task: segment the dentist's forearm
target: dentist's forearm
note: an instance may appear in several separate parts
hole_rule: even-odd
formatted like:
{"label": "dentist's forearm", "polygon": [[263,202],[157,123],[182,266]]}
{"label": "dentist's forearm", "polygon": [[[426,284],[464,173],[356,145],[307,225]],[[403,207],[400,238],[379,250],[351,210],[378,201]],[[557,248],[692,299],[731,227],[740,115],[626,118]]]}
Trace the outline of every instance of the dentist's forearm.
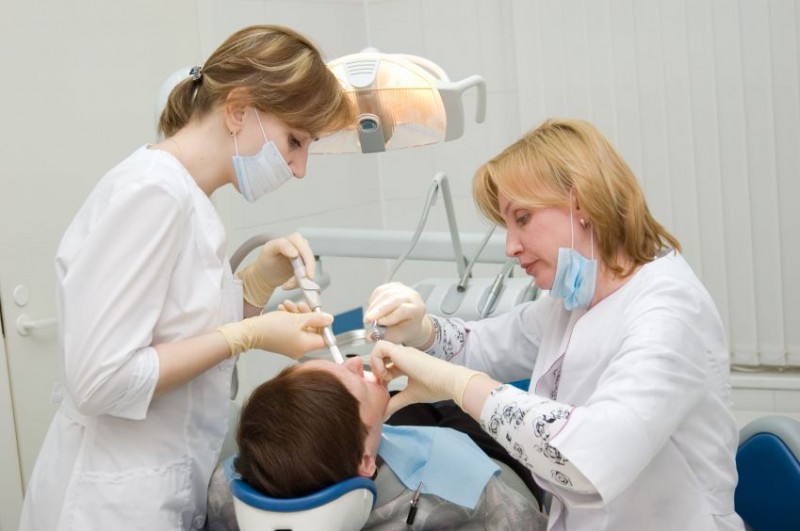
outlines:
{"label": "dentist's forearm", "polygon": [[468,383],[466,387],[462,398],[463,410],[477,421],[480,421],[480,416],[487,399],[493,390],[503,384],[485,375],[482,374],[471,379]]}
{"label": "dentist's forearm", "polygon": [[195,378],[207,370],[230,357],[230,349],[223,335],[217,332],[207,334],[175,342],[156,345],[155,349],[159,357],[159,377],[154,394],[154,398],[161,396]]}

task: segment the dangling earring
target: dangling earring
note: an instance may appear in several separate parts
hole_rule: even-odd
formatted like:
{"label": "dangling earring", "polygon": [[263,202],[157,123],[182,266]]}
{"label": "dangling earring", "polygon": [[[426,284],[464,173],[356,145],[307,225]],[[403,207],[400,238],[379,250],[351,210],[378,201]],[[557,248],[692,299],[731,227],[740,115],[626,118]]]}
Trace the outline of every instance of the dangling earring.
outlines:
{"label": "dangling earring", "polygon": [[580,226],[585,229],[587,227],[587,223],[585,219],[580,219],[579,222]]}

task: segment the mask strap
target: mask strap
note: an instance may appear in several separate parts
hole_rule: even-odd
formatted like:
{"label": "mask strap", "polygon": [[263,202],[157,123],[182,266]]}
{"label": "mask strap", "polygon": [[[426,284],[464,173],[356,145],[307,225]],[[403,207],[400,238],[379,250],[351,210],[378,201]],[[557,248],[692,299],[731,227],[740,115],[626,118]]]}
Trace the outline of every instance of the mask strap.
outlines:
{"label": "mask strap", "polygon": [[572,192],[570,188],[569,204],[570,212],[570,217],[571,239],[571,247],[574,251],[574,222],[573,213],[571,205],[572,201]]}
{"label": "mask strap", "polygon": [[237,139],[236,140],[237,135],[235,133],[233,136],[233,139],[235,147],[235,152],[236,156],[239,156],[238,150],[238,146]]}
{"label": "mask strap", "polygon": [[254,112],[255,112],[258,123],[262,132],[262,134],[265,140],[265,142],[270,142],[266,135],[257,110],[254,106]]}
{"label": "mask strap", "polygon": [[[570,196],[569,200],[570,210],[571,239],[571,246],[574,251],[574,220],[572,208],[571,206],[572,202],[572,191],[570,188]],[[590,232],[591,258],[593,261],[594,257],[593,232],[590,226]]]}

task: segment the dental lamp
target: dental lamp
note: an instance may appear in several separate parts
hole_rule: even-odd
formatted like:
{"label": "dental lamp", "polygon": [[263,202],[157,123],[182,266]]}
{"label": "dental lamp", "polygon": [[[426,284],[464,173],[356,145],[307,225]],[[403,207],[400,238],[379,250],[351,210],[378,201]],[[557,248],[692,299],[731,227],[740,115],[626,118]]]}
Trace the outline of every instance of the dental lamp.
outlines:
{"label": "dental lamp", "polygon": [[481,123],[485,120],[486,102],[485,82],[481,76],[474,75],[453,83],[439,66],[425,58],[406,54],[386,54],[370,49],[362,52],[345,56],[328,63],[329,69],[334,73],[357,110],[357,121],[352,126],[314,142],[309,151],[313,153],[373,153],[425,145],[457,139],[462,136],[464,128],[463,92],[474,87],[477,91],[476,122]]}

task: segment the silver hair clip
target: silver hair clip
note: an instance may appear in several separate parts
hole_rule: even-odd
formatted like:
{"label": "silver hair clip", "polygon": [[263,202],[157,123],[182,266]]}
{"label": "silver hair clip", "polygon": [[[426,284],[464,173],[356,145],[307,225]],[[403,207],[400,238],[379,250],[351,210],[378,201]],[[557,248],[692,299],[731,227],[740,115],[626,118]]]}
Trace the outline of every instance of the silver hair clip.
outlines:
{"label": "silver hair clip", "polygon": [[189,74],[192,78],[193,81],[197,81],[201,79],[202,75],[201,68],[200,66],[195,66],[190,69],[190,70]]}

